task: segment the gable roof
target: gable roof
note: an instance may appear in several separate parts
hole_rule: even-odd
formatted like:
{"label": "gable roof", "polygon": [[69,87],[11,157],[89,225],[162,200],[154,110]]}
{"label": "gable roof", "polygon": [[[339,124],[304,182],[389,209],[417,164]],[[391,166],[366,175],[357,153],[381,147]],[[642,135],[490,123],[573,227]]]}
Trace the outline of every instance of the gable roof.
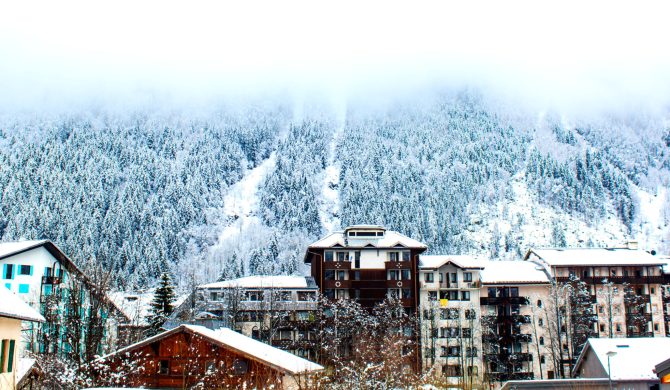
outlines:
{"label": "gable roof", "polygon": [[587,353],[592,350],[594,356],[598,359],[604,370],[607,374],[607,352],[613,351],[618,353],[610,358],[611,376],[612,380],[658,380],[658,376],[654,371],[655,365],[664,360],[670,358],[670,338],[654,337],[650,338],[589,338],[579,356],[573,371],[573,376],[578,374]]}
{"label": "gable roof", "polygon": [[210,283],[198,286],[198,288],[232,288],[236,287],[247,288],[286,288],[309,289],[317,289],[316,285],[311,277],[299,276],[274,275],[274,276],[255,275],[234,279]]}
{"label": "gable roof", "polygon": [[392,248],[399,245],[409,248],[427,249],[426,245],[416,240],[395,231],[386,230],[383,237],[351,237],[347,238],[344,231],[340,231],[332,232],[325,237],[309,245],[308,248],[331,248],[337,245],[348,248],[362,248],[371,246],[375,248]]}
{"label": "gable roof", "polygon": [[481,280],[482,284],[550,284],[549,276],[545,272],[543,267],[532,262],[522,261],[507,260],[505,261],[488,261],[484,263],[484,268],[480,273]]}
{"label": "gable roof", "polygon": [[202,337],[214,344],[236,352],[248,358],[269,366],[282,372],[294,375],[299,374],[307,374],[322,371],[324,367],[312,362],[239,333],[227,328],[220,328],[215,331],[202,326],[184,324],[146,339],[140,342],[123,348],[97,359],[99,361],[108,360],[110,357],[132,351],[177,333],[185,332]]}
{"label": "gable roof", "polygon": [[452,263],[457,267],[464,269],[483,269],[486,261],[476,256],[464,255],[419,255],[419,267],[422,269],[437,269],[448,263]]}
{"label": "gable roof", "polygon": [[1,285],[0,290],[0,317],[4,317],[16,319],[24,321],[41,322],[45,321],[44,317],[20,298],[5,287]]}
{"label": "gable roof", "polygon": [[524,257],[524,260],[532,259],[533,255],[550,266],[583,266],[587,265],[602,266],[649,265],[663,265],[668,262],[643,250],[624,248],[558,248],[536,249],[531,248]]}

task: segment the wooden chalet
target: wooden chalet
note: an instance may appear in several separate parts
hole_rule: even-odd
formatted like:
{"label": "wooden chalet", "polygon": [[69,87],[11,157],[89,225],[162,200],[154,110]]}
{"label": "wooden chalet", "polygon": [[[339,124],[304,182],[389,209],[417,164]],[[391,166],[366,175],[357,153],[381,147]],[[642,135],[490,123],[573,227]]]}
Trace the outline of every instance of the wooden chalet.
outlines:
{"label": "wooden chalet", "polygon": [[227,328],[212,330],[201,326],[191,325],[182,325],[98,359],[92,363],[98,374],[99,384],[105,386],[123,386],[153,388],[188,388],[200,383],[206,388],[279,388],[290,389],[297,388],[312,376],[322,370],[322,366],[258,341]]}

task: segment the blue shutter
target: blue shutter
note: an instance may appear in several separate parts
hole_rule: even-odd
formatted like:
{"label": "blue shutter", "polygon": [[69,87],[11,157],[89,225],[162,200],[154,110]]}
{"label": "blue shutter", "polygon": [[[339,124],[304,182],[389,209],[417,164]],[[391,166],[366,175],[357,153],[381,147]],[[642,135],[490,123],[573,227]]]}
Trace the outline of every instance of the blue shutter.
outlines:
{"label": "blue shutter", "polygon": [[5,283],[5,287],[10,290],[11,290],[11,283]]}
{"label": "blue shutter", "polygon": [[33,276],[31,275],[33,275],[33,267],[31,264],[29,267],[29,275]]}
{"label": "blue shutter", "polygon": [[8,264],[3,264],[3,272],[2,277],[6,279],[7,273]]}

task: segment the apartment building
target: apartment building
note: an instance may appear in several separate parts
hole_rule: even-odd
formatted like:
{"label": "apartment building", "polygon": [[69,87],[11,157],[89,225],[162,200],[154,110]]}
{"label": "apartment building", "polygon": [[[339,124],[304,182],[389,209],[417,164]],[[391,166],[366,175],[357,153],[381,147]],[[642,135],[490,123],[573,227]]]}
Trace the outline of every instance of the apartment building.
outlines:
{"label": "apartment building", "polygon": [[436,375],[444,377],[448,385],[470,387],[478,382],[482,371],[482,330],[480,324],[480,274],[484,267],[485,261],[471,256],[420,255],[420,306],[422,357],[423,370],[432,370]]}
{"label": "apartment building", "polygon": [[530,262],[514,261],[486,261],[481,272],[481,284],[480,297],[484,377],[487,382],[500,382],[517,379],[550,378],[554,376],[554,369],[546,347],[550,339],[547,330],[548,326],[546,316],[540,314],[547,304],[550,282],[549,277],[542,268]]}
{"label": "apartment building", "polygon": [[541,265],[557,283],[568,283],[572,281],[580,281],[585,283],[591,295],[597,317],[594,319],[592,333],[598,337],[666,337],[666,323],[664,315],[663,287],[667,280],[663,273],[664,259],[638,249],[636,243],[629,243],[627,247],[613,248],[570,248],[548,249],[530,249],[524,259]]}
{"label": "apartment building", "polygon": [[427,249],[425,244],[397,232],[386,230],[383,226],[371,225],[354,225],[346,228],[342,231],[334,232],[307,247],[304,262],[311,265],[311,274],[324,296],[331,299],[356,299],[363,307],[371,308],[388,297],[398,298],[408,313],[415,314],[419,303],[419,283],[417,279],[419,271],[419,255]]}
{"label": "apartment building", "polygon": [[[83,340],[87,338],[83,325],[92,313],[106,318],[105,327],[101,336],[101,342],[97,344],[97,353],[102,353],[116,345],[116,332],[118,324],[128,322],[128,318],[104,295],[98,295],[89,279],[64,252],[49,240],[9,242],[0,243],[0,266],[2,270],[1,277],[5,287],[43,315],[46,321],[42,323],[33,323],[31,327],[25,331],[26,348],[32,352],[47,353],[84,353],[84,351],[73,351],[73,347],[68,340],[74,333]],[[81,333],[73,332],[73,327],[81,328]],[[98,305],[99,301],[105,304]]]}
{"label": "apartment building", "polygon": [[191,315],[184,315],[186,310],[190,310],[190,301],[183,304],[175,314],[175,318],[190,317],[190,323],[204,326],[211,329],[226,327],[236,330],[243,334],[306,358],[314,358],[316,351],[315,339],[317,300],[318,289],[312,277],[297,276],[251,276],[206,284],[197,287],[195,294],[195,304]]}

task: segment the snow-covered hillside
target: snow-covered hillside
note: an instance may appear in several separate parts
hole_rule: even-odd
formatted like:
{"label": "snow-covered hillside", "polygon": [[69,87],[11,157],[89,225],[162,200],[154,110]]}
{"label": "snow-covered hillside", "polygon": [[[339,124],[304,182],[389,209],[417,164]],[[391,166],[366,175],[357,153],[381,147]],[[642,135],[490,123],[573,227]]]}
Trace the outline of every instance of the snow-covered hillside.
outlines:
{"label": "snow-covered hillside", "polygon": [[0,125],[0,239],[51,238],[78,262],[99,261],[114,271],[119,287],[151,285],[161,270],[169,269],[182,287],[251,273],[298,274],[306,272],[302,261],[305,245],[330,231],[355,222],[381,224],[428,243],[431,253],[479,253],[490,257],[517,258],[530,246],[586,245],[614,245],[637,238],[644,248],[668,252],[670,164],[670,132],[665,112],[585,117],[502,109],[472,92],[432,95],[423,99],[400,101],[381,108],[341,107],[329,114],[328,108],[302,111],[299,118],[283,104],[267,103],[251,107],[230,107],[189,118],[188,113],[145,112],[140,114],[84,113],[80,115],[6,118]]}

